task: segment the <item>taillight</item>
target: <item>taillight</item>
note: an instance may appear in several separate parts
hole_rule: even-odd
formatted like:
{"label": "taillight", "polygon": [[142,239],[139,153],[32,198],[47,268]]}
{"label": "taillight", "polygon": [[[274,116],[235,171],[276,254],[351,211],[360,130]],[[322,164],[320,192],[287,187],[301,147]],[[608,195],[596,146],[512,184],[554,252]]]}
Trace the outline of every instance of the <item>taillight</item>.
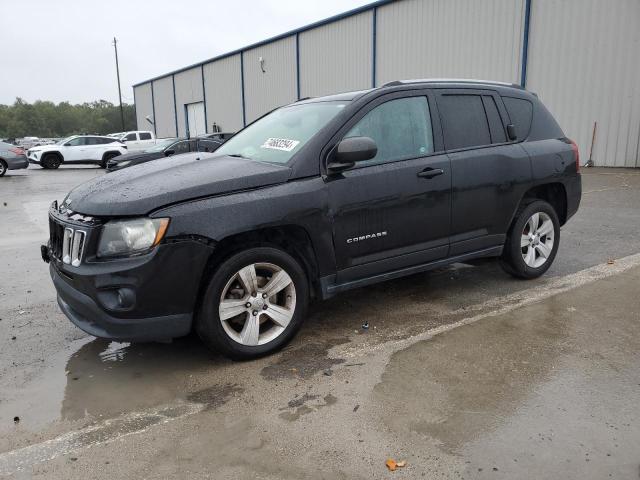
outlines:
{"label": "taillight", "polygon": [[24,155],[24,149],[18,147],[16,148],[10,148],[9,151],[17,155]]}
{"label": "taillight", "polygon": [[575,141],[571,140],[569,140],[575,159],[576,167],[576,171],[579,172],[580,170],[580,159],[579,150],[577,145]]}

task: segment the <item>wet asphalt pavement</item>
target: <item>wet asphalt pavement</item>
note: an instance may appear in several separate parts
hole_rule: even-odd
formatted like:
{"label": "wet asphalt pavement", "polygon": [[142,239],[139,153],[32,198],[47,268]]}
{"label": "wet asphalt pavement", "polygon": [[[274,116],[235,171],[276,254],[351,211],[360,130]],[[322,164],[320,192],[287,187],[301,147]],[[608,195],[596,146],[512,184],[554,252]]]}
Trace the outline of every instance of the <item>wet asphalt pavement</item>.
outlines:
{"label": "wet asphalt pavement", "polygon": [[[583,172],[584,197],[580,212],[563,228],[560,251],[548,275],[531,283],[512,280],[492,261],[460,265],[353,291],[313,306],[300,334],[283,352],[254,362],[234,363],[208,351],[192,336],[169,344],[120,344],[91,338],[70,324],[58,309],[46,266],[39,258],[39,244],[47,239],[47,207],[53,199],[61,199],[72,186],[103,172],[91,167],[45,171],[36,167],[0,178],[0,474],[15,478],[392,478],[640,478],[640,170],[589,169]],[[383,464],[388,457],[407,461],[407,466],[392,473]]]}

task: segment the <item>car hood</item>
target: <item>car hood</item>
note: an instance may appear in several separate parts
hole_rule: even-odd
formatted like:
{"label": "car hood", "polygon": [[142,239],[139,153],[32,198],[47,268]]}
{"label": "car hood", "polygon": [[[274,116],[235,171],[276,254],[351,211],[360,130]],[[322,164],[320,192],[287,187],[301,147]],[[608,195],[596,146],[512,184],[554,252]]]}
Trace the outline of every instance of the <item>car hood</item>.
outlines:
{"label": "car hood", "polygon": [[168,157],[118,170],[81,184],[70,192],[65,200],[65,205],[72,211],[91,216],[121,216],[144,215],[163,206],[193,199],[282,183],[288,180],[291,174],[291,169],[285,166],[263,163],[235,157],[208,155],[200,153],[193,153]]}

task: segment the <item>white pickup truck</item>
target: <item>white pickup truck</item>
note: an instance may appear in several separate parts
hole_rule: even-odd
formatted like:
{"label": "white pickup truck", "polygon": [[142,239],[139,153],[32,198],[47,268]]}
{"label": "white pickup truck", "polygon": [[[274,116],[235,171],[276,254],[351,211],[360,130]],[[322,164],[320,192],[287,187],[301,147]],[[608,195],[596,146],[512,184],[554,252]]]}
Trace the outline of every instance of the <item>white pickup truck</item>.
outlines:
{"label": "white pickup truck", "polygon": [[149,131],[128,131],[109,135],[116,138],[125,144],[129,152],[144,150],[153,146],[156,144],[156,138],[153,132]]}

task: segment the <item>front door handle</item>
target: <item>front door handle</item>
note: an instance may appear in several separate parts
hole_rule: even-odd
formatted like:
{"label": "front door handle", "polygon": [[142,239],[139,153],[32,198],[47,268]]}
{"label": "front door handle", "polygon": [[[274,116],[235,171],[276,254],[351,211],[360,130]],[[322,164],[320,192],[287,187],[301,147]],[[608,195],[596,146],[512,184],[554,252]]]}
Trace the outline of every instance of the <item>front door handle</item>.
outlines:
{"label": "front door handle", "polygon": [[434,168],[428,167],[423,170],[416,175],[419,177],[429,179],[433,178],[440,175],[444,174],[444,170],[440,168]]}

